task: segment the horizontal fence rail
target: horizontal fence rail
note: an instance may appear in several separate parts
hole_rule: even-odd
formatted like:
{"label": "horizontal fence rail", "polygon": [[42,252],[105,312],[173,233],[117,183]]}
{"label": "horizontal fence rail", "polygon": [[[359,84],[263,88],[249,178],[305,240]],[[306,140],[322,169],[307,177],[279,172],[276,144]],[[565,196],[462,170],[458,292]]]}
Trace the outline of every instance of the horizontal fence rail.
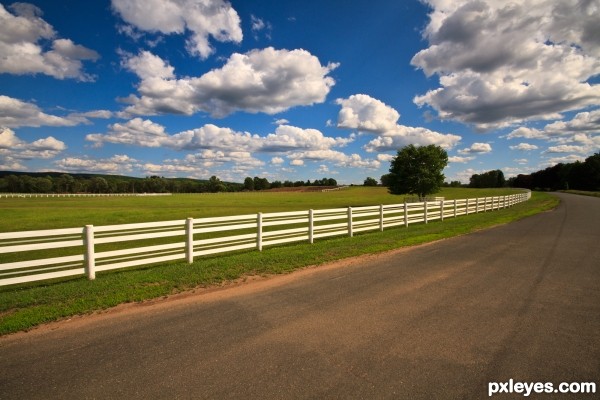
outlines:
{"label": "horizontal fence rail", "polygon": [[344,235],[351,237],[356,233],[424,223],[477,213],[505,209],[530,198],[530,192],[511,195],[453,200],[436,199],[417,203],[410,203],[287,212],[267,213],[146,223],[99,226],[89,225],[79,228],[0,233],[0,286],[51,279],[85,275],[90,279],[95,279],[96,272],[175,261],[194,262],[195,257],[247,249],[256,249],[260,251],[265,247],[293,242],[313,243],[315,239]]}

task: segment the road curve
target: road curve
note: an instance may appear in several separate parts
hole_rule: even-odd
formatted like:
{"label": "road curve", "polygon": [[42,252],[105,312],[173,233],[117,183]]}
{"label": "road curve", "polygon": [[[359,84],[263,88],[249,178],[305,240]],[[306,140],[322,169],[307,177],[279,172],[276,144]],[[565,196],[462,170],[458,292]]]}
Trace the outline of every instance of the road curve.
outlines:
{"label": "road curve", "polygon": [[[557,209],[489,230],[382,255],[361,258],[337,267],[322,267],[163,304],[130,307],[124,311],[77,319],[27,333],[0,338],[0,399],[62,399],[253,398],[257,399],[332,398],[488,399],[488,382],[520,381],[525,382],[600,382],[600,198],[558,194],[562,201]],[[595,398],[599,393],[573,398]]]}

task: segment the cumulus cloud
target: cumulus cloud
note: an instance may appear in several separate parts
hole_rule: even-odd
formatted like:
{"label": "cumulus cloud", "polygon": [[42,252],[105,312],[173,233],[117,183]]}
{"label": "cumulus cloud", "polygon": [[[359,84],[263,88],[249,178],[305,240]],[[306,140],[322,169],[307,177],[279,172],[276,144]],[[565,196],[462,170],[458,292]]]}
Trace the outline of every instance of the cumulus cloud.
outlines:
{"label": "cumulus cloud", "polygon": [[116,123],[109,126],[110,132],[106,134],[95,133],[86,135],[86,140],[94,143],[94,147],[99,147],[106,143],[126,144],[144,147],[161,147],[169,137],[164,127],[149,120],[144,120],[140,118],[136,118],[124,123]]}
{"label": "cumulus cloud", "polygon": [[423,146],[433,144],[438,145],[445,149],[451,149],[461,140],[461,136],[450,134],[443,134],[420,127],[413,127],[397,125],[394,130],[383,133],[375,139],[372,140],[363,148],[368,152],[395,151],[407,145],[411,144],[419,146]]}
{"label": "cumulus cloud", "polygon": [[482,130],[504,126],[528,120],[555,119],[560,117],[560,113],[600,103],[600,85],[591,83],[590,78],[600,73],[600,43],[597,39],[597,21],[598,5],[592,1],[567,0],[560,2],[546,0],[501,2],[464,0],[450,2],[443,0],[426,0],[433,10],[423,36],[429,41],[429,47],[417,53],[410,63],[424,71],[427,76],[438,75],[441,86],[413,99],[418,106],[429,106],[436,110],[441,119],[450,119],[471,124]]}
{"label": "cumulus cloud", "polygon": [[337,126],[340,128],[351,129],[381,133],[395,129],[397,125],[400,115],[396,110],[382,102],[367,95],[363,94],[355,94],[346,99],[337,99],[335,102],[343,107],[339,110]]}
{"label": "cumulus cloud", "polygon": [[582,112],[575,115],[574,118],[568,121],[559,121],[549,124],[544,127],[544,132],[549,135],[561,135],[583,133],[591,133],[600,134],[600,108],[589,112]]}
{"label": "cumulus cloud", "polygon": [[486,143],[481,143],[475,142],[477,143],[474,143],[468,148],[463,149],[458,151],[458,153],[463,154],[483,154],[488,153],[492,151],[492,148],[490,144]]}
{"label": "cumulus cloud", "polygon": [[309,105],[323,102],[336,80],[327,75],[339,65],[332,63],[323,67],[318,58],[304,50],[277,50],[271,47],[262,50],[253,50],[245,54],[234,53],[221,68],[215,69],[199,77],[190,77],[176,78],[173,69],[168,63],[157,56],[145,51],[137,55],[126,55],[122,64],[141,78],[138,88],[139,96],[133,95],[121,100],[131,104],[125,111],[134,115],[178,114],[191,115],[200,111],[208,113],[215,117],[223,117],[237,111],[245,111],[251,113],[263,112],[269,114],[275,114],[296,106]]}
{"label": "cumulus cloud", "polygon": [[237,132],[229,128],[221,127],[211,124],[207,124],[199,128],[188,130],[171,135],[165,131],[165,127],[150,120],[145,120],[141,118],[135,118],[124,123],[116,123],[109,126],[109,132],[105,134],[95,133],[86,135],[86,140],[93,142],[95,147],[99,147],[106,143],[112,143],[132,145],[142,147],[166,147],[171,149],[192,151],[201,149],[231,151],[235,149],[244,149],[251,152],[274,153],[283,153],[301,150],[325,150],[335,147],[341,147],[353,140],[349,138],[334,138],[325,136],[322,132],[314,129],[307,129],[286,125],[277,126],[275,132],[264,136],[254,135],[247,132]]}
{"label": "cumulus cloud", "polygon": [[138,161],[126,155],[116,155],[112,157],[100,159],[91,158],[67,157],[56,161],[54,165],[62,171],[69,172],[87,172],[110,173],[122,173],[131,172]]}
{"label": "cumulus cloud", "polygon": [[90,81],[95,78],[83,71],[83,61],[89,60],[94,61],[99,58],[98,53],[81,45],[77,45],[70,39],[57,38],[57,34],[52,26],[42,19],[42,10],[33,5],[25,3],[16,3],[9,7],[13,11],[11,13],[0,3],[0,55],[0,73],[6,73],[18,75],[31,74],[44,74],[59,79],[73,78],[82,81]]}
{"label": "cumulus cloud", "polygon": [[298,165],[293,162],[300,160],[303,165],[305,161],[318,161],[316,162],[328,161],[333,163],[338,166],[343,167],[361,168],[376,169],[380,167],[381,163],[379,160],[363,159],[360,155],[356,154],[348,155],[342,152],[329,149],[327,150],[315,150],[295,152],[288,155],[288,158],[292,160],[291,165]]}
{"label": "cumulus cloud", "polygon": [[262,140],[261,151],[272,152],[282,152],[300,149],[325,150],[334,147],[340,147],[352,142],[352,138],[335,138],[323,136],[323,133],[315,129],[305,129],[287,125],[279,125],[274,134],[269,134]]}
{"label": "cumulus cloud", "polygon": [[19,138],[13,130],[6,128],[0,128],[0,163],[6,165],[20,165],[19,160],[44,159],[50,159],[55,157],[67,148],[65,143],[51,136],[33,141],[34,142],[27,142]]}
{"label": "cumulus cloud", "polygon": [[448,160],[451,163],[466,163],[474,159],[474,157],[467,157],[455,156],[451,156],[453,157],[449,157]]}
{"label": "cumulus cloud", "polygon": [[87,122],[86,118],[82,116],[73,115],[65,117],[61,117],[44,113],[38,106],[32,103],[27,103],[17,99],[0,94],[0,126],[15,128],[25,126],[33,127],[48,126],[73,126]]}
{"label": "cumulus cloud", "polygon": [[529,151],[538,149],[538,146],[526,143],[519,143],[518,145],[510,146],[509,145],[510,149],[514,150],[525,151]]}
{"label": "cumulus cloud", "polygon": [[560,163],[568,164],[569,163],[573,163],[578,161],[582,162],[584,161],[586,157],[581,155],[574,154],[570,154],[570,155],[559,157],[554,157],[547,159],[543,164],[542,162],[542,167],[549,166],[553,166]]}
{"label": "cumulus cloud", "polygon": [[551,146],[543,153],[586,153],[589,149],[585,146],[564,145],[560,145],[558,146]]}
{"label": "cumulus cloud", "polygon": [[342,106],[338,116],[337,127],[345,129],[355,129],[372,133],[378,136],[363,147],[368,152],[376,152],[396,150],[409,144],[420,145],[436,144],[446,149],[452,148],[460,141],[461,137],[453,134],[444,134],[421,127],[411,127],[398,124],[400,115],[395,109],[376,99],[364,94],[355,94],[346,99],[337,99],[336,103]]}
{"label": "cumulus cloud", "polygon": [[129,31],[133,33],[131,26],[140,31],[167,34],[188,34],[186,46],[188,52],[203,59],[215,52],[209,42],[209,38],[222,42],[229,42],[240,43],[243,38],[239,16],[228,1],[220,0],[112,0],[112,9],[124,19],[129,25]]}
{"label": "cumulus cloud", "polygon": [[[556,144],[555,146],[551,146],[544,152],[551,153],[565,153],[569,152],[587,155],[597,152],[600,147],[600,109],[578,113],[570,120],[553,122],[540,129],[521,127],[514,130],[505,137],[511,139],[519,138],[544,140]],[[518,146],[509,146],[513,149],[524,150],[519,148],[523,143]]]}
{"label": "cumulus cloud", "polygon": [[383,162],[391,162],[391,161],[395,156],[396,155],[388,154],[378,154],[376,158],[377,158],[378,161]]}

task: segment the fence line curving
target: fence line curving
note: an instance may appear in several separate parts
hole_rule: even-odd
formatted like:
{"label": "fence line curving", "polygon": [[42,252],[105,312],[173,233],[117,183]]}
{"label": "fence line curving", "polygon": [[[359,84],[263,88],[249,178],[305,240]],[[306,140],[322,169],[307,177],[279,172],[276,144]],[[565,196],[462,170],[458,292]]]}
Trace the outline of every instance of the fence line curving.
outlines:
{"label": "fence line curving", "polygon": [[297,242],[313,243],[315,239],[344,235],[351,237],[356,233],[423,223],[477,213],[505,209],[530,198],[531,192],[510,195],[452,200],[438,199],[424,202],[314,210],[254,214],[158,222],[99,226],[88,225],[82,228],[62,229],[0,233],[0,286],[74,276],[86,275],[90,279],[95,279],[96,272],[175,261],[194,262],[196,257],[253,248],[260,251],[266,246]]}

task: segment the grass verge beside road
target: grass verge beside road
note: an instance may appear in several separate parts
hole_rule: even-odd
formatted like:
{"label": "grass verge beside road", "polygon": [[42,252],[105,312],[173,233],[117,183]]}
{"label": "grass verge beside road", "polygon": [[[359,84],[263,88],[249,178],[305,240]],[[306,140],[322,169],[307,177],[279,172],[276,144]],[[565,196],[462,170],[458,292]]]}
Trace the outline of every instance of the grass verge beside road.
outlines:
{"label": "grass verge beside road", "polygon": [[589,196],[596,197],[600,197],[600,192],[595,191],[591,191],[573,190],[562,190],[561,192],[573,194]]}
{"label": "grass verge beside road", "polygon": [[531,200],[507,209],[432,222],[428,224],[417,224],[407,227],[391,228],[382,232],[359,234],[352,238],[342,237],[318,240],[313,245],[300,244],[269,248],[265,248],[263,252],[251,251],[213,257],[198,258],[193,264],[177,263],[98,274],[95,281],[89,281],[84,278],[53,283],[24,285],[0,288],[0,335],[26,330],[44,323],[110,308],[122,303],[144,301],[203,287],[208,287],[248,276],[287,273],[301,268],[365,254],[382,252],[464,234],[521,219],[528,216],[554,208],[560,202],[556,197],[545,193],[533,192]]}

